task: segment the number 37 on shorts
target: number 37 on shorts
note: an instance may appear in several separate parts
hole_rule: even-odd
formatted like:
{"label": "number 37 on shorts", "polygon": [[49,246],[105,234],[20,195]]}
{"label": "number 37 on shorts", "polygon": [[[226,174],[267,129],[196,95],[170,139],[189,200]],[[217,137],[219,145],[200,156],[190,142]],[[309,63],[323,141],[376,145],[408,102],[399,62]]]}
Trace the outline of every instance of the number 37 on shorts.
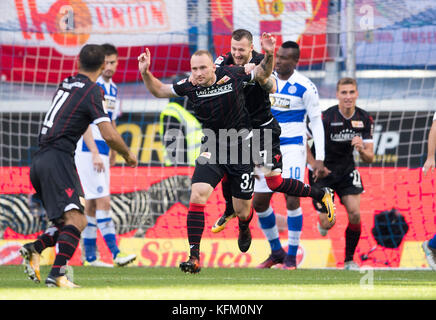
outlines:
{"label": "number 37 on shorts", "polygon": [[253,178],[254,172],[250,172],[252,173],[244,173],[241,175],[241,179],[240,188],[242,192],[253,192],[254,182],[254,176]]}

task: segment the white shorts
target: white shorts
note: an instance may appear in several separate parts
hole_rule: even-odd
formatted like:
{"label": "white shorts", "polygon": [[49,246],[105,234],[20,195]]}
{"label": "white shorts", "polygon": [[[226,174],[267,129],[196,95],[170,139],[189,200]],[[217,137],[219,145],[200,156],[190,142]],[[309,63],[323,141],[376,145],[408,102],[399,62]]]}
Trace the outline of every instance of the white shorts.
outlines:
{"label": "white shorts", "polygon": [[[294,145],[281,145],[280,150],[281,148],[283,166],[282,171],[282,178],[291,178],[299,180],[302,182],[304,182],[306,164],[307,161],[306,156],[306,145]],[[255,174],[260,177],[255,179],[254,192],[265,193],[269,193],[273,192],[267,185],[263,172],[259,169],[255,167]]]}
{"label": "white shorts", "polygon": [[89,152],[76,152],[75,158],[75,162],[82,186],[84,193],[85,199],[95,199],[105,197],[110,195],[110,168],[109,157],[105,155],[100,155],[104,164],[105,170],[102,172],[98,172],[94,170],[92,158],[92,154]]}

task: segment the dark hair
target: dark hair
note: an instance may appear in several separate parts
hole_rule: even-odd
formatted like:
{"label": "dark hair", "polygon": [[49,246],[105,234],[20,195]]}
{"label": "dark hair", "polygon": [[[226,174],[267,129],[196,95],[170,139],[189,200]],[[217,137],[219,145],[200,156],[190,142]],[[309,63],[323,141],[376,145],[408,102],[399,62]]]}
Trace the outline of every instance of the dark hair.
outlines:
{"label": "dark hair", "polygon": [[336,88],[337,92],[339,90],[339,86],[343,85],[347,85],[350,84],[355,86],[357,91],[357,81],[353,78],[349,77],[345,77],[338,80]]}
{"label": "dark hair", "polygon": [[104,50],[101,45],[92,44],[88,44],[83,46],[79,54],[80,68],[84,71],[92,72],[96,71],[101,68],[104,62],[105,58]]}
{"label": "dark hair", "polygon": [[285,49],[291,48],[294,49],[293,56],[294,60],[299,61],[300,53],[300,49],[299,44],[293,41],[286,41],[282,43],[281,47]]}
{"label": "dark hair", "polygon": [[102,43],[103,50],[104,48],[105,56],[113,55],[114,54],[118,56],[118,52],[115,46],[111,44],[107,43],[103,44]]}
{"label": "dark hair", "polygon": [[237,41],[239,41],[244,38],[246,38],[251,44],[253,41],[253,37],[250,31],[249,31],[245,29],[236,29],[238,30],[234,30],[232,34],[232,38]]}

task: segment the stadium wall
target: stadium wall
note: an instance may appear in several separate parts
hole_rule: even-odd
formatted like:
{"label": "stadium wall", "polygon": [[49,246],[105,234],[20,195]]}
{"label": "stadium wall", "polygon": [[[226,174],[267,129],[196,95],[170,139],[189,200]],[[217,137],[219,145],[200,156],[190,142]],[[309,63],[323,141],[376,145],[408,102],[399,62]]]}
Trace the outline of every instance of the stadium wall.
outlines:
{"label": "stadium wall", "polygon": [[[432,114],[428,112],[389,112],[373,114],[376,122],[374,139],[376,162],[370,166],[359,167],[366,192],[362,196],[361,208],[362,222],[362,235],[356,253],[356,259],[368,253],[368,258],[359,262],[365,266],[403,268],[426,268],[426,263],[419,244],[436,231],[434,213],[436,206],[435,195],[435,180],[423,179],[421,168],[423,161],[423,144],[432,120]],[[165,167],[162,163],[162,145],[158,131],[158,114],[145,114],[124,114],[119,120],[117,129],[140,159],[140,166],[134,169],[121,166],[122,160],[111,171],[111,187],[113,210],[121,247],[138,254],[137,266],[173,266],[185,259],[188,248],[186,237],[186,219],[192,167]],[[34,151],[39,126],[37,121],[24,121],[28,118],[39,118],[43,114],[10,114],[11,118],[18,117],[22,122],[2,116],[2,127],[12,123],[18,126],[12,131],[21,132],[28,130],[29,134],[15,137],[1,137],[11,145],[24,147],[10,148],[2,144],[2,152],[11,162],[0,167],[0,199],[1,203],[0,224],[3,240],[0,244],[0,264],[19,264],[21,257],[15,256],[14,247],[40,233],[44,225],[40,216],[29,208],[29,195],[34,192],[29,180],[29,162]],[[243,255],[237,248],[237,223],[233,220],[227,229],[218,234],[211,233],[210,227],[224,209],[225,204],[219,184],[210,199],[206,211],[206,226],[202,243],[203,263],[211,267],[253,267],[268,255],[268,245],[255,218],[251,226],[254,240],[251,250]],[[299,264],[303,268],[341,267],[344,254],[344,235],[347,219],[343,206],[337,203],[337,223],[326,238],[320,236],[316,228],[317,216],[309,199],[305,198],[302,202],[304,221],[301,244],[299,250]],[[395,207],[404,217],[410,227],[399,248],[391,249],[378,245],[372,233],[375,215]],[[275,194],[272,204],[278,214],[285,216],[286,210],[283,195]],[[110,261],[110,255],[99,236],[99,247],[102,260]],[[80,264],[81,252],[79,248],[70,263],[74,265]],[[287,230],[282,230],[281,237],[286,247]],[[48,252],[46,262],[53,258],[53,253]],[[34,123],[29,129],[24,127],[29,123]]]}

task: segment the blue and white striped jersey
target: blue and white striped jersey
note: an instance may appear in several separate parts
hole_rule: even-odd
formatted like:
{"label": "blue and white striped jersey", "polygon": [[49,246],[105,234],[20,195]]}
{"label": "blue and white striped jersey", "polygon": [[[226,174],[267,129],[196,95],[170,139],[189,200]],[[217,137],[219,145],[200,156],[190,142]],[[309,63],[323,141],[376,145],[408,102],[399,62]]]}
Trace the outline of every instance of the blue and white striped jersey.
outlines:
{"label": "blue and white striped jersey", "polygon": [[319,105],[319,99],[318,92],[314,84],[305,76],[295,70],[287,81],[278,79],[277,75],[275,74],[277,85],[277,91],[270,95],[272,113],[279,123],[281,127],[281,132],[280,141],[281,145],[294,144],[299,144],[304,145],[307,139],[306,134],[307,130],[306,117],[309,116],[309,120],[317,116],[321,116],[321,109]]}
{"label": "blue and white striped jersey", "polygon": [[[111,80],[107,82],[100,76],[96,82],[104,91],[104,98],[103,105],[105,110],[109,116],[111,120],[116,120],[120,113],[120,103],[118,99],[117,100],[118,90],[116,84]],[[93,122],[91,125],[94,139],[100,154],[103,155],[109,155],[109,147],[102,137],[97,125]],[[90,151],[84,142],[82,137],[78,143],[77,146],[76,152],[90,152]]]}

